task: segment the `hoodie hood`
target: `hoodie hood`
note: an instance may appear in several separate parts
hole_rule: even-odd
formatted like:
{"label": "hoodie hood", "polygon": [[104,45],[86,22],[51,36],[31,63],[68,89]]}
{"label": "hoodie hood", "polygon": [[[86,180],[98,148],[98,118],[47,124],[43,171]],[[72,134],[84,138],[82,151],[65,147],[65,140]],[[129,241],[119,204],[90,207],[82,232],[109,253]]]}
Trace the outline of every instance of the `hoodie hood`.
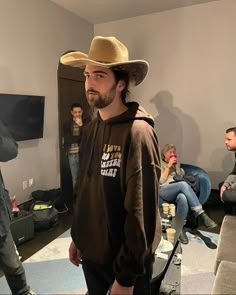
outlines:
{"label": "hoodie hood", "polygon": [[154,120],[152,116],[141,106],[136,102],[127,102],[126,105],[128,109],[127,111],[115,117],[113,117],[107,120],[102,120],[100,116],[99,111],[97,115],[99,121],[101,121],[106,124],[118,124],[136,120],[143,120],[153,127],[154,127]]}

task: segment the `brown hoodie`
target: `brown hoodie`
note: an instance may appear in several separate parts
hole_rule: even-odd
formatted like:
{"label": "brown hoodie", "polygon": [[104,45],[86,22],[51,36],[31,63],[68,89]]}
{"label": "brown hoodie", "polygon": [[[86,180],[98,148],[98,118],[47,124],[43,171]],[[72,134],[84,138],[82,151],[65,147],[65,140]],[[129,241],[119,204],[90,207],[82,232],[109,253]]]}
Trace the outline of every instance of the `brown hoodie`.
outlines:
{"label": "brown hoodie", "polygon": [[158,246],[161,235],[161,230],[158,206],[159,179],[161,170],[158,140],[153,127],[153,119],[136,102],[127,103],[128,110],[122,114],[105,121],[100,118],[99,113],[97,118],[84,127],[80,149],[80,171],[76,204],[71,232],[72,238],[83,257],[99,264],[113,264],[115,278],[122,286],[130,286],[134,285],[136,277],[143,274],[146,261]]}

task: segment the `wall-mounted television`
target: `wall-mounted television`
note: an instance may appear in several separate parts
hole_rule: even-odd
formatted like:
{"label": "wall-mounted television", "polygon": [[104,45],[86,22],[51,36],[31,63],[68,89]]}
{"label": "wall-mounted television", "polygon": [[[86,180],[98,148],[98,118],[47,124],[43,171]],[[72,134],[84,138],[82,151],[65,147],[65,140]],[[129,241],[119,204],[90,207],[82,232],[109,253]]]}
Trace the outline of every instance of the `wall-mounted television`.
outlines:
{"label": "wall-mounted television", "polygon": [[16,141],[21,141],[33,139],[42,138],[43,136],[44,122],[44,112],[45,96],[28,95],[14,94],[6,94],[0,93],[0,119],[6,126]]}

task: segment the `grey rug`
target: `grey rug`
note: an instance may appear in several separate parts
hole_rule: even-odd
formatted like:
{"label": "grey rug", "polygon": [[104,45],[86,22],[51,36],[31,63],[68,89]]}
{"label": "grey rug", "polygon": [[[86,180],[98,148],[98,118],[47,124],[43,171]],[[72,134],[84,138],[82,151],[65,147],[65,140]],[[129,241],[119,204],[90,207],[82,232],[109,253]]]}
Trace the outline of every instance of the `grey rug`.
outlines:
{"label": "grey rug", "polygon": [[[68,250],[71,240],[69,230],[62,235],[50,243],[23,263],[24,265],[29,283],[34,291],[38,294],[86,294],[86,285],[81,267],[76,267],[71,264],[68,258]],[[208,248],[202,239],[187,232],[191,243],[182,246],[183,252],[182,256],[181,279],[181,294],[210,294],[214,278],[213,272],[216,250]],[[11,294],[4,276],[0,280],[0,294]],[[208,236],[216,245],[218,241],[218,235],[200,231],[204,236]]]}
{"label": "grey rug", "polygon": [[[188,237],[190,241],[188,245],[182,245],[182,251],[181,280],[181,294],[211,294],[211,292],[215,276],[213,272],[214,270],[215,258],[217,249],[213,246],[214,247],[210,248],[206,245],[204,241],[204,237],[208,238],[207,241],[211,241],[213,245],[217,245],[219,236],[220,235],[203,231],[199,231],[201,235],[195,235],[187,232]],[[199,237],[202,236],[202,238]]]}
{"label": "grey rug", "polygon": [[[23,263],[26,273],[28,281],[31,287],[38,295],[48,294],[85,294],[87,289],[81,266],[76,268],[69,260],[69,255],[68,251],[71,240],[70,233],[70,229],[43,248],[28,259]],[[4,276],[0,280],[0,294],[8,295],[10,292]]]}

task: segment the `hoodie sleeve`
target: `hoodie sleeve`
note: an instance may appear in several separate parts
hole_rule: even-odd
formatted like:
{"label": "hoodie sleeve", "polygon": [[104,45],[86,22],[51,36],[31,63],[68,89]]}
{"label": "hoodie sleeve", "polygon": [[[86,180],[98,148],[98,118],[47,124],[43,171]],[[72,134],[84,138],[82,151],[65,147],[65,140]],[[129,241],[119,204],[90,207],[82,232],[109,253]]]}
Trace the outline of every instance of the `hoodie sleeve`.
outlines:
{"label": "hoodie sleeve", "polygon": [[231,189],[233,185],[233,188],[236,184],[236,175],[231,174],[229,175],[228,176],[224,182],[223,186],[224,185],[226,187],[231,187]]}
{"label": "hoodie sleeve", "polygon": [[229,174],[233,175],[236,175],[236,152],[235,154],[235,162],[234,167],[231,173]]}
{"label": "hoodie sleeve", "polygon": [[235,189],[236,185],[236,152],[235,154],[235,163],[234,167],[232,171],[225,180],[223,184],[226,187],[230,187],[234,189]]}
{"label": "hoodie sleeve", "polygon": [[157,138],[153,128],[146,123],[147,122],[134,122],[131,133],[131,138],[129,151],[127,156],[125,206],[126,214],[124,229],[125,239],[115,260],[114,267],[116,280],[123,286],[133,286],[137,277],[143,274],[145,270],[144,266],[147,258],[154,252],[160,240],[161,234],[161,230],[158,203],[158,198],[160,171],[160,158]]}
{"label": "hoodie sleeve", "polygon": [[13,139],[11,135],[8,131],[4,124],[0,121],[0,160],[1,162],[5,162],[10,160],[16,157],[18,153],[18,146],[14,139]]}

